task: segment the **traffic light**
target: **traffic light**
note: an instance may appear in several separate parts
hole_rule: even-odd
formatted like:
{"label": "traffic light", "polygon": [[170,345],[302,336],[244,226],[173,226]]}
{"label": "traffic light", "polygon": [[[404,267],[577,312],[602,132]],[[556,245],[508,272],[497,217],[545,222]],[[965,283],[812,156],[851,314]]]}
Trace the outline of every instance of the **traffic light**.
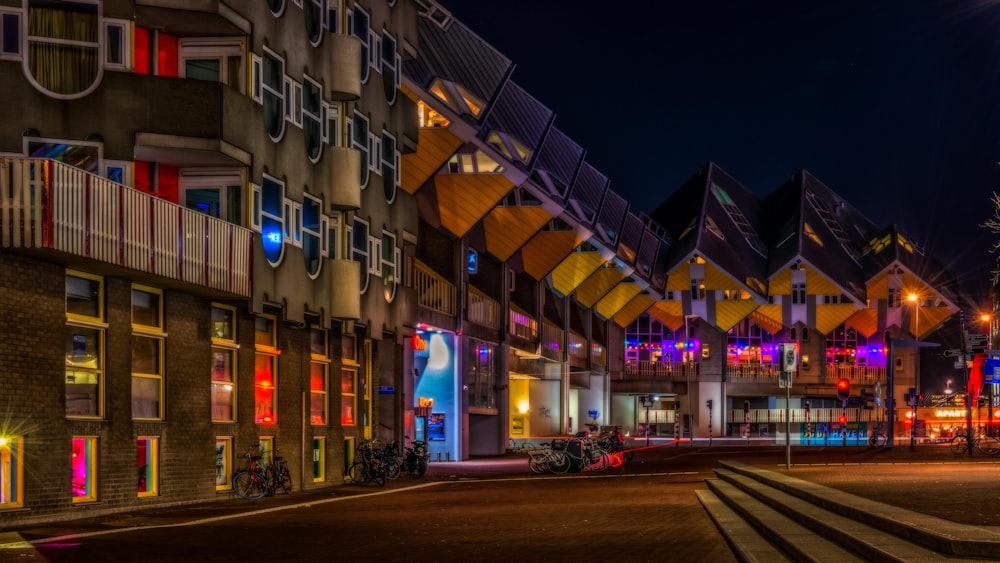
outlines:
{"label": "traffic light", "polygon": [[837,399],[843,402],[847,400],[850,395],[850,383],[848,379],[844,378],[840,378],[837,382],[836,389],[837,395]]}
{"label": "traffic light", "polygon": [[847,417],[844,415],[840,415],[838,420],[839,420],[840,425],[846,425],[847,421]]}

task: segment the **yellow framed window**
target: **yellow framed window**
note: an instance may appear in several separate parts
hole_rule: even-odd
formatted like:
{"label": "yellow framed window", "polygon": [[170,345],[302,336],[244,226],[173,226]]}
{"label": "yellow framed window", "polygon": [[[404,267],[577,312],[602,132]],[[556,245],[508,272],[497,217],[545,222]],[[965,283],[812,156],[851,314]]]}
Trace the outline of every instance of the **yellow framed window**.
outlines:
{"label": "yellow framed window", "polygon": [[104,281],[102,277],[67,269],[65,284],[67,327],[65,345],[65,392],[66,416],[70,418],[101,418],[104,413],[104,342],[107,326],[104,320]]}
{"label": "yellow framed window", "polygon": [[72,455],[71,466],[72,476],[71,481],[73,502],[92,502],[97,500],[97,456],[98,442],[96,437],[74,436],[72,440],[72,446],[71,451]]}
{"label": "yellow framed window", "polygon": [[216,463],[216,470],[215,487],[217,491],[228,491],[232,489],[231,483],[233,472],[232,437],[228,436],[216,437],[215,455]]}
{"label": "yellow framed window", "polygon": [[326,330],[314,325],[310,330],[310,349],[311,353],[310,374],[310,420],[313,425],[323,425],[328,424],[328,407],[329,369],[330,359]]}
{"label": "yellow framed window", "polygon": [[326,480],[325,471],[325,443],[326,441],[324,437],[314,437],[313,442],[313,482],[323,482]]}
{"label": "yellow framed window", "polygon": [[155,496],[158,494],[158,445],[159,441],[157,437],[139,437],[137,441],[137,454],[136,458],[137,480],[137,489],[139,497]]}
{"label": "yellow framed window", "polygon": [[11,508],[18,508],[23,505],[22,498],[23,469],[21,461],[22,455],[23,439],[19,436],[0,436],[0,510]]}
{"label": "yellow framed window", "polygon": [[212,365],[211,390],[212,418],[213,422],[236,422],[237,372],[237,351],[239,347],[236,338],[236,310],[232,307],[213,303],[211,307],[211,336],[213,361]]}

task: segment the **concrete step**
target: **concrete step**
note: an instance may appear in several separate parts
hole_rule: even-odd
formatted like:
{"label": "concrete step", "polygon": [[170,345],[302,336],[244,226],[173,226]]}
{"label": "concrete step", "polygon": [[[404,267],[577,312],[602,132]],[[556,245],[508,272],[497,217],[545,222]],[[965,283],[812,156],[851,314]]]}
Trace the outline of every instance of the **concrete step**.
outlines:
{"label": "concrete step", "polygon": [[912,542],[934,552],[951,556],[1000,560],[1000,533],[986,528],[952,522],[947,520],[860,497],[841,491],[779,473],[735,462],[723,461],[720,465],[731,472],[751,478],[772,488],[801,499],[813,505],[866,526]]}
{"label": "concrete step", "polygon": [[738,559],[744,563],[776,563],[793,561],[756,531],[749,523],[742,518],[711,490],[697,490],[695,494],[721,532]]}
{"label": "concrete step", "polygon": [[858,554],[866,560],[884,562],[969,561],[936,552],[889,533],[832,512],[793,495],[780,491],[752,478],[722,469],[715,471],[720,479],[746,493],[825,538]]}

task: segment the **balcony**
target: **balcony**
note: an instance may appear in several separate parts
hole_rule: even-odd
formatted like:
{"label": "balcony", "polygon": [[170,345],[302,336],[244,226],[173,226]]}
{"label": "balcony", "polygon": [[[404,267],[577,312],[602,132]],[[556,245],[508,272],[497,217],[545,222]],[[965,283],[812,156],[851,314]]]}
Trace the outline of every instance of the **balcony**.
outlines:
{"label": "balcony", "polygon": [[[846,415],[849,423],[858,422],[865,422],[872,425],[880,423],[884,414],[877,409],[849,408],[845,409],[836,407],[834,408],[815,408],[809,409],[793,408],[788,411],[788,419],[792,425],[792,434],[797,434],[800,430],[794,425],[803,423],[814,424],[838,424],[840,415]],[[780,424],[777,430],[783,432],[786,419],[786,411],[783,407],[773,409],[751,409],[747,412],[740,408],[727,411],[727,422],[733,424]]]}
{"label": "balcony", "polygon": [[495,330],[499,330],[501,326],[501,304],[473,286],[468,286],[467,293],[467,321]]}
{"label": "balcony", "polygon": [[775,364],[741,362],[737,363],[729,362],[726,366],[726,377],[727,381],[752,383],[761,382],[772,382],[777,383],[780,372],[780,366]]}
{"label": "balcony", "polygon": [[872,384],[875,382],[886,383],[886,367],[850,365],[840,364],[838,365],[826,364],[826,373],[827,377],[846,378],[850,380],[854,383],[863,384]]}
{"label": "balcony", "polygon": [[253,231],[171,203],[57,161],[5,156],[0,161],[0,246],[11,249],[60,251],[74,256],[212,290],[210,295],[250,297]]}
{"label": "balcony", "polygon": [[571,331],[568,340],[568,350],[569,362],[572,367],[583,368],[589,367],[588,357],[589,349],[586,338],[583,336]]}
{"label": "balcony", "polygon": [[524,310],[512,303],[509,306],[509,328],[510,344],[512,347],[528,353],[537,353],[538,337],[538,324],[536,320]]}
{"label": "balcony", "polygon": [[699,377],[700,364],[696,362],[668,361],[649,361],[627,360],[624,371],[620,373],[612,373],[612,379],[621,381],[634,380],[657,380],[682,382]]}
{"label": "balcony", "polygon": [[418,260],[414,260],[413,277],[413,287],[417,296],[417,302],[419,306],[436,312],[448,317],[456,317],[456,286],[435,272],[429,267]]}
{"label": "balcony", "polygon": [[541,336],[542,340],[541,355],[546,358],[553,361],[559,362],[563,361],[563,351],[562,353],[564,331],[553,323],[547,320],[543,320]]}

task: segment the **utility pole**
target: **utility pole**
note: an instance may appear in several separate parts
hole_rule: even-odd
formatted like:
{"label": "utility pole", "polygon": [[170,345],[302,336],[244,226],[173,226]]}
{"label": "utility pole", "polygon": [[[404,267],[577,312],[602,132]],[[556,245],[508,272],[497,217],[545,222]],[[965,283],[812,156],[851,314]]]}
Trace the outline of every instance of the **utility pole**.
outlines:
{"label": "utility pole", "polygon": [[975,437],[973,433],[972,414],[972,395],[968,357],[969,352],[967,343],[968,338],[965,326],[965,312],[960,310],[960,320],[962,344],[961,349],[961,357],[963,362],[966,387],[966,433],[968,454],[972,456]]}

